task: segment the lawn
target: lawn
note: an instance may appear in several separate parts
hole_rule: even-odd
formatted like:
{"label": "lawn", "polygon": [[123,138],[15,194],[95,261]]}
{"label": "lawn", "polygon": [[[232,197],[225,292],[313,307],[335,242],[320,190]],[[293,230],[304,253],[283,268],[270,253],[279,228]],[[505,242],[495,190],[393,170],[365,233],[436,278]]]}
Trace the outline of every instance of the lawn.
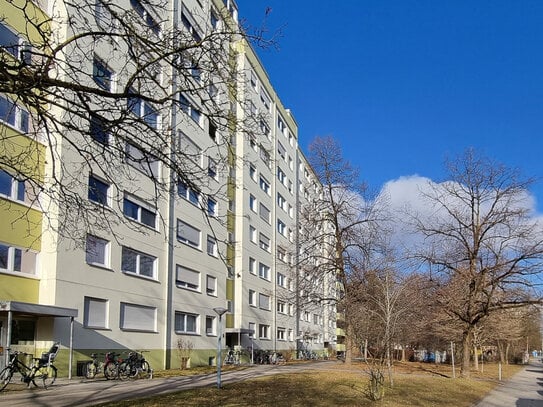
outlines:
{"label": "lawn", "polygon": [[[138,407],[181,406],[272,406],[276,407],[289,406],[354,406],[401,407],[407,406],[436,407],[470,407],[479,400],[498,383],[498,365],[484,365],[484,372],[473,372],[471,379],[452,379],[452,371],[450,366],[415,363],[401,363],[395,366],[394,387],[387,386],[384,399],[377,402],[371,402],[366,396],[367,375],[363,370],[364,366],[355,364],[350,366],[338,363],[332,364],[325,370],[309,370],[305,372],[275,375],[232,384],[225,384],[221,390],[211,387],[195,389],[137,400]],[[503,366],[503,378],[509,377],[519,370],[521,366]],[[121,402],[103,404],[108,407],[126,407],[135,405],[134,400],[128,400]]]}

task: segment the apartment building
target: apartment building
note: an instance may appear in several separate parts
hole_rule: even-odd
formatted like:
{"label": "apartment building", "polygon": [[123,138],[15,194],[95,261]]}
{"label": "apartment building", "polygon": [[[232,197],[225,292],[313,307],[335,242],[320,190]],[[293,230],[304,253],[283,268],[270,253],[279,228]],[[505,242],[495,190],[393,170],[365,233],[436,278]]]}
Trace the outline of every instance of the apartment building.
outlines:
{"label": "apartment building", "polygon": [[[320,353],[335,346],[335,304],[307,304],[300,297],[297,285],[298,210],[320,187],[298,144],[298,126],[291,112],[282,104],[254,50],[237,30],[237,7],[233,0],[203,1],[88,0],[76,2],[36,1],[32,13],[2,3],[0,19],[1,57],[19,61],[25,56],[14,45],[30,47],[45,39],[27,27],[41,27],[36,17],[48,22],[47,38],[62,51],[55,55],[55,83],[78,83],[61,90],[47,108],[47,115],[32,114],[32,105],[26,100],[16,101],[12,95],[0,95],[0,146],[4,154],[17,154],[17,147],[32,151],[31,160],[0,162],[0,211],[8,221],[0,229],[0,346],[37,354],[59,339],[66,350],[58,355],[61,371],[77,374],[77,362],[87,360],[91,352],[143,350],[154,368],[180,367],[182,357],[190,366],[215,364],[219,318],[226,344],[248,361],[255,352],[293,352],[301,349]],[[329,276],[316,289],[334,293],[334,276]],[[223,318],[214,310],[225,308]],[[32,118],[48,118],[34,124]]]}

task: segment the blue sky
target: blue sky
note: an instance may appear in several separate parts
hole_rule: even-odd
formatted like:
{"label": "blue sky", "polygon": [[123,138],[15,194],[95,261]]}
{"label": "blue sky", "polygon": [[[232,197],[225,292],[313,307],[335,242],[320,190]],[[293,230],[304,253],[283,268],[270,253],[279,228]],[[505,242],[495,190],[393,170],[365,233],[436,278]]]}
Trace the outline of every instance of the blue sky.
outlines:
{"label": "blue sky", "polygon": [[[316,135],[331,135],[340,140],[347,158],[360,169],[363,178],[374,189],[380,189],[385,182],[418,174],[436,181],[443,180],[443,159],[459,154],[468,147],[473,147],[490,157],[512,167],[518,167],[525,177],[542,177],[543,127],[543,1],[463,0],[352,0],[334,1],[280,0],[237,0],[240,17],[253,27],[261,24],[268,9],[266,25],[271,33],[282,27],[282,35],[278,40],[278,48],[257,50],[283,103],[291,109],[298,122],[300,143],[304,151]],[[543,211],[543,178],[532,187],[539,212]]]}

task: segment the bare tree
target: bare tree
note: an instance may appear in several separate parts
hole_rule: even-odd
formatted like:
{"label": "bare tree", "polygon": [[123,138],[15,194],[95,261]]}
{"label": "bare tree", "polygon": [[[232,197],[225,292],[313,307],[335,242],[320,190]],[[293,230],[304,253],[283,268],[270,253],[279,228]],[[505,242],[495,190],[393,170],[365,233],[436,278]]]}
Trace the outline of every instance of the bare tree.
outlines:
{"label": "bare tree", "polygon": [[438,300],[441,308],[459,327],[462,333],[462,376],[470,376],[470,356],[474,331],[488,316],[497,311],[522,307],[539,301],[538,297],[526,294],[536,286],[536,280],[542,268],[543,252],[543,237],[541,227],[531,216],[530,208],[525,205],[526,192],[530,182],[519,178],[517,172],[478,155],[470,149],[462,156],[448,164],[449,180],[440,184],[431,184],[424,196],[431,205],[429,213],[415,215],[416,230],[425,236],[424,244],[416,250],[416,256],[433,267],[441,277],[442,294]]}
{"label": "bare tree", "polygon": [[[244,75],[237,68],[235,44],[255,39],[265,46],[266,40],[243,31],[225,7],[203,12],[161,0],[51,2],[47,15],[28,0],[2,2],[1,21],[10,13],[18,16],[21,39],[14,36],[14,44],[4,48],[9,52],[0,52],[0,94],[5,96],[0,111],[7,121],[18,112],[23,112],[22,132],[39,143],[26,143],[5,126],[0,132],[0,149],[8,153],[0,155],[0,168],[27,184],[27,190],[33,190],[32,205],[41,207],[51,228],[78,241],[89,228],[108,231],[114,234],[116,225],[136,226],[123,220],[122,211],[124,194],[138,195],[150,190],[155,193],[139,197],[157,206],[166,202],[178,183],[208,196],[225,194],[224,184],[212,185],[202,167],[202,154],[217,165],[212,169],[227,176],[230,140],[234,132],[260,133],[260,116],[241,114],[247,107],[241,97]],[[209,135],[209,143],[196,151],[186,135],[202,127]],[[87,193],[97,200],[109,205],[98,206],[89,201]],[[112,187],[112,192],[105,196],[100,182]],[[121,211],[111,211],[105,206],[118,207]],[[37,161],[44,171],[35,171]],[[21,40],[31,45],[21,47]],[[19,218],[28,219],[22,211]],[[88,179],[89,172],[97,177]]]}
{"label": "bare tree", "polygon": [[[338,300],[349,296],[349,277],[354,263],[360,269],[370,250],[377,240],[378,232],[378,222],[383,215],[376,199],[369,196],[366,186],[359,181],[358,171],[345,160],[338,142],[333,137],[316,137],[309,147],[309,161],[316,176],[323,186],[320,194],[314,194],[312,199],[304,203],[299,209],[299,246],[293,254],[292,277],[297,282],[296,299],[298,309],[328,302],[335,304]],[[350,357],[349,328],[344,321],[337,322],[347,330],[347,361]],[[327,284],[333,284],[334,290],[326,290]],[[345,313],[345,300],[340,307]]]}

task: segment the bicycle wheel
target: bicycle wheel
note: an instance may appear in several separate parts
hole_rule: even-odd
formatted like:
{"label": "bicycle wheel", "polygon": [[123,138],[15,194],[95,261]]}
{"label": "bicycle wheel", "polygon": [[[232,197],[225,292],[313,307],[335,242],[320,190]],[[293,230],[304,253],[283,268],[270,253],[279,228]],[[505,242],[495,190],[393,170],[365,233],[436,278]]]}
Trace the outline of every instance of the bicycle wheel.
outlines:
{"label": "bicycle wheel", "polygon": [[132,377],[132,366],[127,362],[122,362],[118,367],[118,375],[120,379],[121,380],[125,380]]}
{"label": "bicycle wheel", "polygon": [[54,383],[57,377],[57,370],[55,366],[51,365],[47,366],[43,366],[37,369],[33,380],[36,385],[35,380],[41,380],[44,388],[48,388],[50,386]]}
{"label": "bicycle wheel", "polygon": [[93,379],[96,375],[98,370],[96,364],[93,362],[88,362],[85,367],[85,377],[88,379]]}
{"label": "bicycle wheel", "polygon": [[104,368],[104,375],[107,380],[110,380],[117,379],[119,375],[118,367],[115,363],[111,362],[107,362]]}
{"label": "bicycle wheel", "polygon": [[9,366],[6,366],[0,373],[0,391],[1,391],[8,385],[12,378],[13,374],[13,372]]}
{"label": "bicycle wheel", "polygon": [[141,377],[145,379],[147,379],[151,378],[152,371],[150,366],[148,362],[146,361],[142,361],[141,366],[142,371],[141,372]]}

